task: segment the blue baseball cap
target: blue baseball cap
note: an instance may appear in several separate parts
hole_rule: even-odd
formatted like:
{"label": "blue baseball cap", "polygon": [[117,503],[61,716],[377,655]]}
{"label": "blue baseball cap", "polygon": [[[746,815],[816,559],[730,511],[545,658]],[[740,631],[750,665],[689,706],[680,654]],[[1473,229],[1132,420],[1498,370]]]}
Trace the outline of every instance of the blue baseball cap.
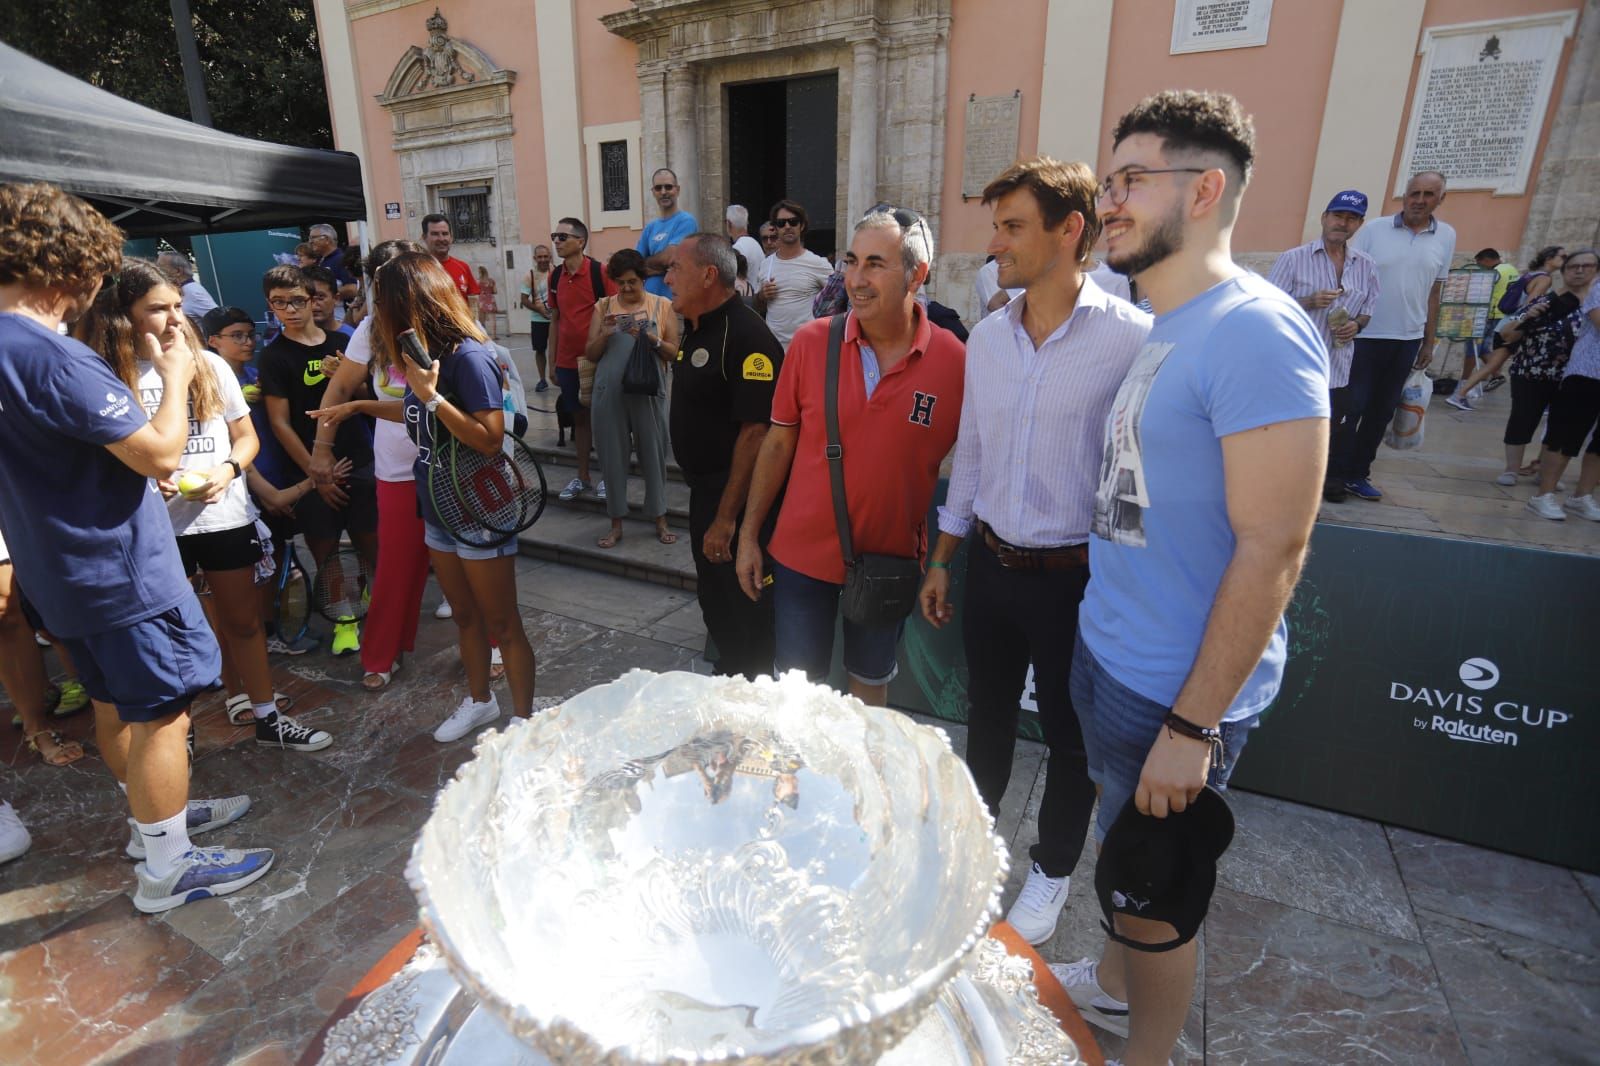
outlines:
{"label": "blue baseball cap", "polygon": [[1364,218],[1367,212],[1368,200],[1364,194],[1356,190],[1348,190],[1338,193],[1330,202],[1324,212],[1343,212],[1355,214]]}

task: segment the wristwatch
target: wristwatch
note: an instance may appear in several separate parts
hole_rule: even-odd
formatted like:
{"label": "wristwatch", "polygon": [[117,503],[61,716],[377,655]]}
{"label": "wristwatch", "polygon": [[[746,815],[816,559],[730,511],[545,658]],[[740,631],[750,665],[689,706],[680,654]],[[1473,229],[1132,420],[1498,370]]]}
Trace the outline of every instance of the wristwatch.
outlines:
{"label": "wristwatch", "polygon": [[435,413],[443,401],[442,395],[437,394],[432,398],[424,402],[424,409],[430,414]]}
{"label": "wristwatch", "polygon": [[235,479],[242,477],[242,466],[235,460],[230,458],[225,461],[227,465],[231,466],[233,470]]}

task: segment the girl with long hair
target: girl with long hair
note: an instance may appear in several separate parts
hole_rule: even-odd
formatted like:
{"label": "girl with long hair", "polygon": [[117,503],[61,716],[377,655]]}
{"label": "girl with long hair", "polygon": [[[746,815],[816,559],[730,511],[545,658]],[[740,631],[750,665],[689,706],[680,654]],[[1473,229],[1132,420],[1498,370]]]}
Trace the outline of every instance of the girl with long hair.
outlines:
{"label": "girl with long hair", "polygon": [[253,573],[263,550],[242,474],[259,449],[242,390],[226,361],[200,345],[182,311],[181,295],[150,261],[126,259],[115,282],[104,286],[77,330],[80,339],[104,358],[114,373],[136,393],[149,413],[160,408],[164,391],[163,380],[136,345],[141,334],[153,334],[163,352],[184,351],[196,364],[188,395],[190,432],[184,455],[175,478],[155,483],[166,501],[186,574],[210,593],[201,599],[221,646],[230,703],[249,701],[258,743],[304,751],[322,750],[333,742],[328,732],[306,728],[279,710],[273,687]]}
{"label": "girl with long hair", "polygon": [[[401,403],[349,404],[313,413],[326,422],[342,421],[361,408],[379,417],[402,422],[418,449],[413,470],[429,556],[458,628],[461,657],[468,676],[469,694],[433,734],[437,741],[450,742],[499,717],[501,711],[491,687],[490,640],[501,648],[515,714],[524,718],[532,712],[536,663],[520,618],[515,587],[516,538],[489,549],[465,543],[455,537],[435,510],[427,487],[430,460],[446,434],[484,455],[500,451],[507,429],[503,404],[504,381],[493,350],[452,280],[432,255],[425,252],[405,252],[373,272],[371,291],[371,346],[374,374],[385,374],[393,367],[404,367],[405,389]],[[425,371],[400,350],[398,336],[413,329],[432,357],[432,365]]]}

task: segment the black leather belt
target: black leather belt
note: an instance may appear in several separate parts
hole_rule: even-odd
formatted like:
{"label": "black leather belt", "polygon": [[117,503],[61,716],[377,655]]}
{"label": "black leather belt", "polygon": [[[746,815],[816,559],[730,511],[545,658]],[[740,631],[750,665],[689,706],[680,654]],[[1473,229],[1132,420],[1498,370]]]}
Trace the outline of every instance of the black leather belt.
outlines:
{"label": "black leather belt", "polygon": [[998,538],[986,522],[978,519],[978,529],[982,543],[996,555],[1001,566],[1008,569],[1052,570],[1080,568],[1088,565],[1088,544],[1048,548],[1022,548],[1014,546]]}

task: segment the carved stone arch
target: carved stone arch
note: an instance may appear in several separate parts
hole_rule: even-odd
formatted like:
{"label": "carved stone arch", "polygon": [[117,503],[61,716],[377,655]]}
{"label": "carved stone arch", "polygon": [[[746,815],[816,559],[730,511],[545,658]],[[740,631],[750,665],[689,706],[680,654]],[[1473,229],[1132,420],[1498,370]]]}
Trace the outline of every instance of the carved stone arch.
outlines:
{"label": "carved stone arch", "polygon": [[[379,100],[386,104],[400,98],[451,86],[441,87],[431,84],[432,74],[429,51],[425,47],[412,45],[403,55],[393,69]],[[458,85],[488,84],[500,81],[514,81],[516,73],[497,67],[486,53],[475,45],[452,38],[450,42],[458,68],[456,76]]]}

